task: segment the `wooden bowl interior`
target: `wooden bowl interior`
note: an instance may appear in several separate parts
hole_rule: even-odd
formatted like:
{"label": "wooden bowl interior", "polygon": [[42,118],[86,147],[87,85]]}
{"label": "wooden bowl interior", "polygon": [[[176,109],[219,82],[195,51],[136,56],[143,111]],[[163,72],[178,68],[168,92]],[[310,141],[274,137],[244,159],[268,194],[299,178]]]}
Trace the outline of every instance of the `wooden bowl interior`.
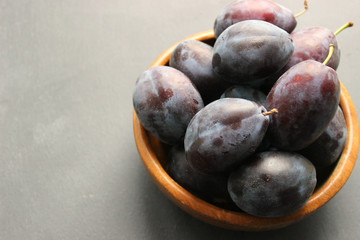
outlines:
{"label": "wooden bowl interior", "polygon": [[[356,161],[359,148],[359,127],[354,105],[345,87],[341,84],[341,91],[340,104],[345,116],[347,127],[347,139],[344,150],[337,163],[333,168],[329,169],[328,174],[320,180],[313,194],[304,206],[292,214],[283,217],[273,218],[264,218],[252,216],[242,212],[238,212],[220,208],[205,201],[195,196],[175,182],[166,172],[167,160],[167,151],[169,147],[162,143],[146,131],[141,125],[134,110],[133,115],[133,123],[135,140],[141,158],[149,174],[155,183],[166,196],[173,202],[185,211],[197,218],[203,221],[216,226],[230,229],[250,231],[260,231],[281,228],[296,222],[309,215],[329,201],[342,187],[349,177],[354,167]],[[214,35],[213,31],[205,31],[186,38],[187,39],[193,39],[205,42],[211,45],[214,43]],[[162,65],[167,65],[172,52],[178,43],[175,43],[156,59],[151,66]]]}

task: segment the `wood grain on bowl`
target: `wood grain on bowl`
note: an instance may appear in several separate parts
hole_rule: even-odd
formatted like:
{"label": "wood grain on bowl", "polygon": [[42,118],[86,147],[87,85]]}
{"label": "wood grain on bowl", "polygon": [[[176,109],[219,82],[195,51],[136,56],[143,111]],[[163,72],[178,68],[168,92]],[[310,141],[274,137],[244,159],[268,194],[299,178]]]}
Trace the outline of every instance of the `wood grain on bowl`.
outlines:
{"label": "wood grain on bowl", "polygon": [[[226,210],[210,204],[195,196],[175,182],[166,172],[166,153],[164,145],[145,130],[141,125],[134,110],[133,114],[133,126],[135,139],[139,154],[147,171],[155,183],[159,188],[172,202],[191,215],[207,223],[220,227],[230,229],[248,231],[261,231],[281,228],[297,222],[315,211],[328,202],[342,187],[348,179],[354,167],[356,161],[359,148],[359,129],[358,120],[354,105],[348,92],[341,82],[341,89],[340,104],[345,116],[347,127],[347,140],[342,154],[337,164],[328,179],[320,186],[316,190],[304,206],[292,214],[283,217],[273,218],[264,218],[252,216],[245,213]],[[172,52],[178,43],[175,43],[157,58],[151,66],[162,65],[166,65],[170,58]],[[193,35],[185,39],[193,39],[206,42],[213,42],[214,38],[214,32],[210,30]]]}

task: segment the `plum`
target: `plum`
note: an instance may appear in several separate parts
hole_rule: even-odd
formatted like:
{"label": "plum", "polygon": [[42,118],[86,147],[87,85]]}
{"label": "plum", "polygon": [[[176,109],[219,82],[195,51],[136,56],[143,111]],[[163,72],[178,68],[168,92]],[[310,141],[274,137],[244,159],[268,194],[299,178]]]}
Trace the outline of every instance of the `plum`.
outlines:
{"label": "plum", "polygon": [[306,60],[295,65],[282,75],[272,88],[267,97],[265,107],[269,109],[274,108],[278,109],[278,114],[270,116],[270,122],[267,134],[268,134],[272,144],[276,147],[284,150],[297,151],[307,147],[319,137],[329,124],[336,112],[339,104],[340,96],[340,83],[336,72],[331,68],[313,60]]}
{"label": "plum", "polygon": [[246,20],[259,20],[266,21],[279,27],[290,33],[293,31],[297,24],[296,20],[293,13],[287,8],[273,1],[269,0],[238,0],[232,2],[223,8],[220,12],[216,18],[214,25],[214,30],[216,38],[226,29],[230,26],[238,22]]}
{"label": "plum", "polygon": [[209,104],[199,111],[190,122],[186,131],[184,142],[185,147],[186,157],[192,167],[200,171],[208,173],[228,171],[242,162],[247,157],[254,153],[256,149],[262,141],[269,123],[269,116],[264,114],[267,112],[265,108],[259,104],[249,100],[234,98],[224,98],[215,101]]}
{"label": "plum", "polygon": [[134,108],[140,122],[144,128],[161,141],[168,144],[173,145],[183,141],[186,129],[188,124],[192,118],[204,105],[202,98],[196,88],[187,76],[178,70],[167,66],[154,66],[142,73],[137,80],[133,94],[133,102]]}
{"label": "plum", "polygon": [[278,217],[287,215],[295,211],[304,205],[314,191],[317,182],[316,175],[316,171],[314,165],[307,159],[298,153],[279,151],[267,151],[252,156],[243,164],[231,173],[228,182],[228,190],[231,197],[238,207],[249,214],[262,217]]}
{"label": "plum", "polygon": [[328,126],[318,139],[310,145],[304,149],[300,150],[300,153],[309,159],[318,169],[323,168],[329,167],[337,161],[344,148],[347,137],[347,128],[343,112],[339,106],[336,113],[334,117]]}
{"label": "plum", "polygon": [[220,79],[213,71],[212,66],[212,59],[213,51],[211,46],[200,41],[190,39],[182,41],[178,44],[172,53],[169,65],[179,70],[185,74],[194,84],[198,90],[201,95],[205,105],[219,98],[222,92],[230,85]]}
{"label": "plum", "polygon": [[279,71],[288,61],[294,50],[294,44],[289,34],[282,29],[270,23],[258,20],[246,20],[232,25],[223,32],[216,41],[213,50],[212,64],[214,72],[220,76],[226,81],[237,84],[241,84],[255,81],[259,81]]}

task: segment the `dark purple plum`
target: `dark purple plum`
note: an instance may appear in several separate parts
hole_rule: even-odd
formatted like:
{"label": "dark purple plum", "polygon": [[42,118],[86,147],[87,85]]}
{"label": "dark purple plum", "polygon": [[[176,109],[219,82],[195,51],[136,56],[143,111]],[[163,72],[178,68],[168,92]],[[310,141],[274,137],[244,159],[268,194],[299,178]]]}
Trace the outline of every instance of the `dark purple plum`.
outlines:
{"label": "dark purple plum", "polygon": [[306,157],[318,168],[325,168],[330,166],[336,162],[341,154],[344,148],[347,137],[347,128],[344,115],[339,105],[336,113],[334,117],[326,129],[315,142],[314,141],[311,145],[300,151],[300,153]]}
{"label": "dark purple plum", "polygon": [[310,161],[301,155],[296,153],[279,151],[269,151],[256,154],[251,157],[237,169],[230,174],[228,185],[228,190],[231,197],[238,207],[249,214],[262,217],[278,217],[288,215],[302,207],[307,201],[313,192],[317,183],[315,166]]}
{"label": "dark purple plum", "polygon": [[225,80],[237,84],[241,84],[260,80],[266,78],[280,70],[287,63],[293,52],[294,46],[290,34],[278,27],[267,22],[256,20],[246,20],[232,25],[223,32],[216,41],[213,50],[212,64],[214,72],[220,76]]}
{"label": "dark purple plum", "polygon": [[273,24],[281,28],[290,33],[296,27],[297,23],[293,13],[287,8],[273,1],[269,0],[238,0],[233,2],[232,2],[223,8],[216,18],[214,25],[214,30],[216,38],[219,37],[222,32],[230,26],[238,22],[246,20],[260,20],[268,22]]}
{"label": "dark purple plum", "polygon": [[236,98],[223,98],[215,101],[209,104],[199,111],[190,122],[186,132],[184,143],[185,147],[186,157],[192,167],[200,171],[207,173],[228,171],[242,162],[247,157],[254,153],[261,142],[268,126],[269,120],[269,116],[265,116],[266,109],[259,104],[248,100]]}
{"label": "dark purple plum", "polygon": [[199,93],[189,78],[184,74],[178,70],[167,66],[154,66],[142,73],[137,80],[133,94],[133,104],[138,118],[143,127],[162,142],[173,145],[183,141],[186,129],[188,124],[194,115],[204,106],[203,101]]}
{"label": "dark purple plum", "polygon": [[241,98],[256,102],[264,106],[266,101],[266,95],[261,91],[257,89],[248,86],[240,85],[236,85],[231,87],[227,88],[221,96],[221,98]]}
{"label": "dark purple plum", "polygon": [[340,83],[336,73],[333,69],[313,60],[306,60],[295,65],[282,75],[272,88],[267,97],[265,108],[274,108],[278,109],[278,114],[270,116],[270,122],[267,134],[268,134],[272,144],[279,149],[295,151],[301,150],[309,145],[319,137],[326,128],[336,113],[339,104],[340,94]]}
{"label": "dark purple plum", "polygon": [[230,197],[227,188],[228,173],[222,174],[220,175],[206,174],[196,170],[197,169],[192,168],[186,159],[185,154],[184,148],[181,144],[172,147],[169,153],[168,172],[171,177],[180,185],[184,188],[196,195],[208,201],[215,203],[223,204],[227,203],[231,203]]}
{"label": "dark purple plum", "polygon": [[213,52],[211,46],[200,41],[190,39],[180,42],[176,47],[172,53],[170,60],[170,66],[175,68],[187,75],[197,88],[200,93],[205,104],[209,103],[214,100],[219,99],[222,93],[229,85],[214,74],[212,67],[212,58]]}
{"label": "dark purple plum", "polygon": [[[221,98],[240,98],[245,99],[256,102],[264,106],[266,101],[266,95],[261,91],[252,87],[243,85],[236,85],[227,89],[221,96]],[[256,150],[256,152],[263,151],[269,148],[271,144],[269,140],[264,138],[263,140]]]}

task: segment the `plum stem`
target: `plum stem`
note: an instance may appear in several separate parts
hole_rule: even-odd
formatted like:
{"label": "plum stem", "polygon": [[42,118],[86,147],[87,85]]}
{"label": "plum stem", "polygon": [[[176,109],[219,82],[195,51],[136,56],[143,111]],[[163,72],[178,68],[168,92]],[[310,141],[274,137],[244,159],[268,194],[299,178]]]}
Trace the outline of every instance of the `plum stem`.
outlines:
{"label": "plum stem", "polygon": [[305,0],[304,3],[304,9],[300,12],[294,15],[295,19],[296,18],[300,16],[305,13],[308,9],[308,7],[307,0]]}
{"label": "plum stem", "polygon": [[273,108],[273,109],[267,112],[261,113],[265,116],[270,115],[276,113],[278,113],[278,110],[275,108]]}
{"label": "plum stem", "polygon": [[347,23],[342,26],[335,32],[334,33],[335,36],[345,29],[349,27],[351,27],[355,24],[351,21]]}
{"label": "plum stem", "polygon": [[334,50],[334,46],[335,45],[331,44],[329,46],[329,52],[327,57],[323,63],[323,65],[327,65],[327,64],[332,56]]}

